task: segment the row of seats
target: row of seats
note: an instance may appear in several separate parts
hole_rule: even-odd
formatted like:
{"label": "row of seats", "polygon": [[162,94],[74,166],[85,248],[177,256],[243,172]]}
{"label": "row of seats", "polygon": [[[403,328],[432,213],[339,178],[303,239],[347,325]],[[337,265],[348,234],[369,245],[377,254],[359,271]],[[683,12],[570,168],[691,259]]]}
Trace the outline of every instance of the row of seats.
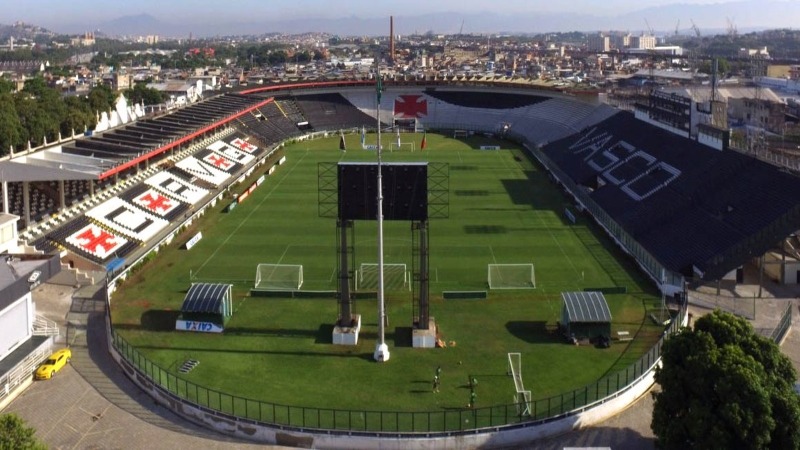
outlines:
{"label": "row of seats", "polygon": [[366,126],[374,126],[375,120],[370,116],[364,113],[353,105],[337,92],[336,94],[322,94],[297,97],[297,104],[314,130],[335,130],[361,127]]}

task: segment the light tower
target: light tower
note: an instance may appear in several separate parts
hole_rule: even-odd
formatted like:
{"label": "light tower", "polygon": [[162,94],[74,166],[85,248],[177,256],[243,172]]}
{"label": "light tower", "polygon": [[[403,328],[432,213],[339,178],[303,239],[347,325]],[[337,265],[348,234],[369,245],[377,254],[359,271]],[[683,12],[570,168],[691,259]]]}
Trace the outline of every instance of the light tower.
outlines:
{"label": "light tower", "polygon": [[382,156],[381,133],[380,107],[382,92],[382,81],[379,66],[376,69],[376,88],[377,106],[376,110],[377,122],[377,216],[377,232],[378,248],[377,254],[378,262],[378,285],[377,289],[378,311],[378,339],[374,354],[374,359],[379,362],[384,362],[389,360],[390,354],[388,347],[385,341],[385,324],[386,320],[385,310],[384,287],[383,220],[383,200],[382,177]]}

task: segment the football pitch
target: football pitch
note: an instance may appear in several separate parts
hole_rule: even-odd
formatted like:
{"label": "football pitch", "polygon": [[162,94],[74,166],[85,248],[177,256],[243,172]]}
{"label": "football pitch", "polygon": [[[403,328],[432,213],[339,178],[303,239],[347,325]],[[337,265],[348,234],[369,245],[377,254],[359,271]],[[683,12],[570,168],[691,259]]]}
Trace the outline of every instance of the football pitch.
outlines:
{"label": "football pitch", "polygon": [[[375,160],[375,152],[361,149],[358,135],[347,135],[347,151],[338,150],[339,137],[293,143],[285,147],[286,162],[233,211],[223,212],[231,197],[211,208],[165,250],[122,283],[112,299],[112,320],[116,330],[149,360],[182,379],[218,391],[250,399],[287,405],[356,410],[416,411],[464,408],[469,399],[468,377],[477,377],[477,407],[511,403],[515,394],[513,379],[507,375],[507,352],[521,352],[523,381],[535,400],[582,387],[631,365],[656,342],[662,330],[647,318],[661,303],[655,289],[594,224],[581,214],[574,225],[563,214],[570,203],[526,153],[515,145],[482,137],[456,139],[428,133],[426,150],[420,150],[421,135],[403,135],[403,141],[416,140],[416,151],[384,152],[384,160],[447,163],[449,168],[449,217],[429,220],[431,313],[447,348],[411,349],[412,295],[402,277],[390,277],[387,295],[389,362],[377,363],[372,360],[377,334],[377,301],[373,298],[356,300],[356,312],[362,315],[362,331],[357,347],[332,346],[331,334],[338,310],[335,298],[270,298],[249,296],[259,263],[303,265],[303,290],[336,290],[336,219],[318,217],[318,163]],[[591,345],[571,346],[555,331],[561,316],[561,292],[625,286],[628,293],[606,295],[613,317],[612,334],[627,330],[634,339],[603,349]],[[233,283],[234,287],[233,315],[221,335],[174,331],[174,322],[191,282]],[[535,289],[487,290],[487,267],[491,264],[534,264]],[[386,221],[385,226],[385,263],[412,266],[411,222]],[[376,263],[377,245],[375,222],[355,222],[355,267]],[[441,291],[485,291],[487,300],[444,300]],[[179,246],[199,230],[204,237],[188,251]],[[440,393],[431,392],[435,368],[442,367]],[[178,373],[178,369],[189,358],[200,362],[190,373]],[[500,145],[502,150],[480,150],[481,145]],[[236,193],[250,184],[249,180],[231,189]]]}

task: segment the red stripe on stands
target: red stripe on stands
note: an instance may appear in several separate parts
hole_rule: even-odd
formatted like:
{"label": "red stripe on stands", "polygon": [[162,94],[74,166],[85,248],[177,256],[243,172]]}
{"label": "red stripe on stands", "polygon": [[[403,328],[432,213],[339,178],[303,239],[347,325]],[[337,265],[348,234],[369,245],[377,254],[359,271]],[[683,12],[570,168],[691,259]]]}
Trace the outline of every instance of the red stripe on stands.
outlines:
{"label": "red stripe on stands", "polygon": [[204,133],[227,123],[273,101],[270,97],[264,101],[228,117],[220,121],[194,132],[168,144],[138,157],[123,164],[115,167],[99,175],[98,180],[102,180],[127,169],[137,164],[150,158],[165,152],[183,143],[191,140]]}
{"label": "red stripe on stands", "polygon": [[307,83],[285,84],[262,87],[245,90],[236,93],[245,95],[262,92],[271,91],[290,89],[296,89],[300,88],[305,89],[310,89],[326,87],[364,86],[375,86],[375,80],[363,80],[361,81],[331,81]]}

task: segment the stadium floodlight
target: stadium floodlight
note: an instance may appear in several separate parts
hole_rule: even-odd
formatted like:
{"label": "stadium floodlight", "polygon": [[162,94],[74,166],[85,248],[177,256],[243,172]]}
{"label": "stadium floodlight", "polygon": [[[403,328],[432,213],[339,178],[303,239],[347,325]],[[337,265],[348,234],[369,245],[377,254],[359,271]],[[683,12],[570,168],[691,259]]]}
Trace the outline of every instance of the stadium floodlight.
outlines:
{"label": "stadium floodlight", "polygon": [[303,265],[269,264],[265,263],[257,265],[257,270],[255,284],[255,289],[262,290],[299,290],[303,284]]}
{"label": "stadium floodlight", "polygon": [[534,265],[529,262],[524,264],[488,264],[488,285],[490,289],[531,289],[536,287]]}

